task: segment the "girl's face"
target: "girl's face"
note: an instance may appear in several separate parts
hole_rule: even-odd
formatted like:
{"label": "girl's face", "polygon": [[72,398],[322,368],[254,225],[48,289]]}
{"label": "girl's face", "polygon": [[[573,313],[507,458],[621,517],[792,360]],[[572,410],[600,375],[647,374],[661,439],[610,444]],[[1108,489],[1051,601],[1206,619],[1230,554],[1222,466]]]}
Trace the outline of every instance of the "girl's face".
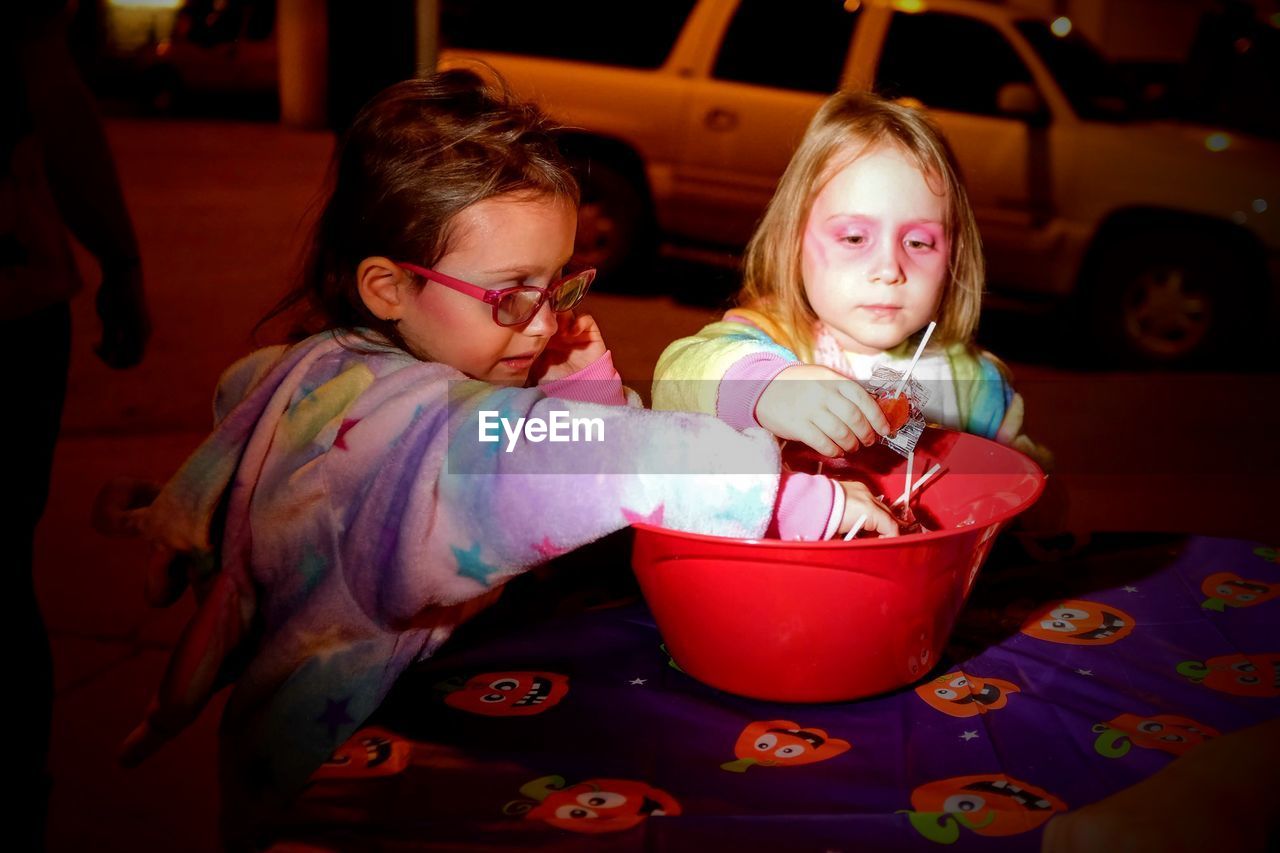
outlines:
{"label": "girl's face", "polygon": [[868,150],[836,172],[817,195],[806,223],[802,247],[802,274],[806,295],[815,312],[846,350],[871,355],[897,346],[935,317],[947,276],[949,252],[945,227],[946,197],[932,190],[924,175],[894,146],[881,146]]}
{"label": "girl's face", "polygon": [[[571,203],[559,198],[509,194],[481,200],[455,216],[449,250],[433,267],[437,271],[485,289],[503,289],[519,285],[546,287],[559,276],[573,252],[577,212]],[[505,385],[524,386],[531,367],[557,329],[557,319],[546,302],[532,319],[520,326],[504,327],[493,322],[491,305],[469,295],[429,281],[410,300],[397,328],[414,353],[452,366],[471,377]]]}

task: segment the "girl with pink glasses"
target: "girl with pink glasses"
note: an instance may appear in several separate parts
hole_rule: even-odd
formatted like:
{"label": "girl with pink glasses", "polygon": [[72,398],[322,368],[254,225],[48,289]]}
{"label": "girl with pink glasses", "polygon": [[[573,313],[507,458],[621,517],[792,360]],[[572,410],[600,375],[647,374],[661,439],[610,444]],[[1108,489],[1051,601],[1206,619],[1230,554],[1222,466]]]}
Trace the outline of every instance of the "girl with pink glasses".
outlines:
{"label": "girl with pink glasses", "polygon": [[[281,806],[374,711],[405,667],[434,653],[458,625],[491,603],[512,576],[640,519],[710,535],[818,538],[845,531],[865,511],[871,528],[895,535],[896,523],[863,487],[807,475],[781,475],[777,444],[764,430],[742,433],[710,415],[646,411],[622,385],[594,320],[572,313],[591,283],[593,271],[565,271],[573,249],[578,193],[546,117],[464,71],[392,85],[363,109],[336,153],[332,192],[317,224],[305,281],[284,305],[306,308],[312,334],[297,344],[260,350],[228,369],[217,390],[215,431],[149,505],[119,512],[116,522],[146,535],[173,556],[157,567],[149,586],[154,600],[173,601],[189,578],[202,603],[176,651],[155,703],[125,745],[125,760],[139,761],[192,721],[217,689],[234,679],[220,731],[228,841]],[[489,440],[483,424],[553,421],[557,412],[600,424],[599,441]]]}

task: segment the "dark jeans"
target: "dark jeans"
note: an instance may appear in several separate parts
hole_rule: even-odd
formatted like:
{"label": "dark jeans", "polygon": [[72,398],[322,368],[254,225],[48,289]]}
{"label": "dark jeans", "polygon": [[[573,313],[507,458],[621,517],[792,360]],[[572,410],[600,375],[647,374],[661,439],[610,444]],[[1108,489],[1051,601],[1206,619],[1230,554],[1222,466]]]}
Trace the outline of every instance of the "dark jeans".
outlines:
{"label": "dark jeans", "polygon": [[42,847],[49,784],[47,761],[53,702],[53,668],[47,631],[37,600],[33,576],[34,534],[46,505],[69,368],[71,325],[69,305],[63,302],[26,317],[0,323],[0,346],[3,352],[0,392],[6,399],[0,429],[9,474],[5,487],[12,509],[0,514],[0,554],[13,565],[5,574],[14,584],[6,597],[18,628],[18,671],[26,674],[14,687],[16,694],[9,706],[18,710],[17,725],[11,729],[18,743],[20,802],[16,808],[26,849]]}

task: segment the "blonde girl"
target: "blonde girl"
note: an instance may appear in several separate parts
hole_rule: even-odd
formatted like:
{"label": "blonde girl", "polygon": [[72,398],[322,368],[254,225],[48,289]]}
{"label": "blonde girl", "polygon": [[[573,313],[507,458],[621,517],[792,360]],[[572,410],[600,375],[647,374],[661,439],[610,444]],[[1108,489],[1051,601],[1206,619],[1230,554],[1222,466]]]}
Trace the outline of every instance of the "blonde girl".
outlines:
{"label": "blonde girl", "polygon": [[841,92],[827,100],[812,120],[748,248],[744,285],[734,308],[695,335],[672,343],[658,360],[653,395],[655,407],[713,413],[740,429],[761,426],[780,438],[800,441],[831,457],[873,443],[890,428],[884,416],[862,386],[881,365],[903,371],[929,321],[938,324],[913,374],[930,392],[925,414],[930,421],[995,439],[1035,454],[1039,449],[1022,434],[1023,406],[999,360],[974,346],[984,275],[980,239],[965,189],[946,141],[923,113],[867,93]]}

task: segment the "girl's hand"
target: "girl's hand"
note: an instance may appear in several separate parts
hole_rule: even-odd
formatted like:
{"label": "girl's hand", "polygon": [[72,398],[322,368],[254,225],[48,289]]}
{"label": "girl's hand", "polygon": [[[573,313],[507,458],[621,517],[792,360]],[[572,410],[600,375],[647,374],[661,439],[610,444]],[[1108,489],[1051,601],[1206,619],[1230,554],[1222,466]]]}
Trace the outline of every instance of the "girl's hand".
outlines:
{"label": "girl's hand", "polygon": [[151,505],[162,489],[161,484],[130,477],[116,477],[107,482],[100,490],[95,499],[91,515],[91,524],[97,532],[109,537],[135,537],[141,535],[139,521],[143,512]]}
{"label": "girl's hand", "polygon": [[589,366],[603,356],[607,349],[601,331],[592,316],[585,314],[575,316],[571,310],[556,315],[558,326],[556,333],[551,337],[541,355],[530,371],[530,378],[536,384],[562,379]]}
{"label": "girl's hand", "polygon": [[102,324],[102,338],[93,350],[105,364],[114,369],[127,369],[141,362],[151,335],[151,326],[143,290],[140,268],[136,261],[118,263],[104,262],[102,266],[102,280],[96,296],[96,309]]}
{"label": "girl's hand", "polygon": [[870,446],[890,431],[889,423],[872,396],[858,384],[825,367],[814,365],[797,365],[783,370],[764,390],[757,403],[755,414],[759,424],[779,438],[802,442],[823,455],[836,457],[865,445]]}
{"label": "girl's hand", "polygon": [[900,531],[898,523],[886,505],[874,497],[866,485],[855,481],[838,481],[843,491],[845,498],[844,514],[837,530],[838,536],[847,533],[865,512],[867,518],[861,529],[875,531],[886,537],[896,537]]}

